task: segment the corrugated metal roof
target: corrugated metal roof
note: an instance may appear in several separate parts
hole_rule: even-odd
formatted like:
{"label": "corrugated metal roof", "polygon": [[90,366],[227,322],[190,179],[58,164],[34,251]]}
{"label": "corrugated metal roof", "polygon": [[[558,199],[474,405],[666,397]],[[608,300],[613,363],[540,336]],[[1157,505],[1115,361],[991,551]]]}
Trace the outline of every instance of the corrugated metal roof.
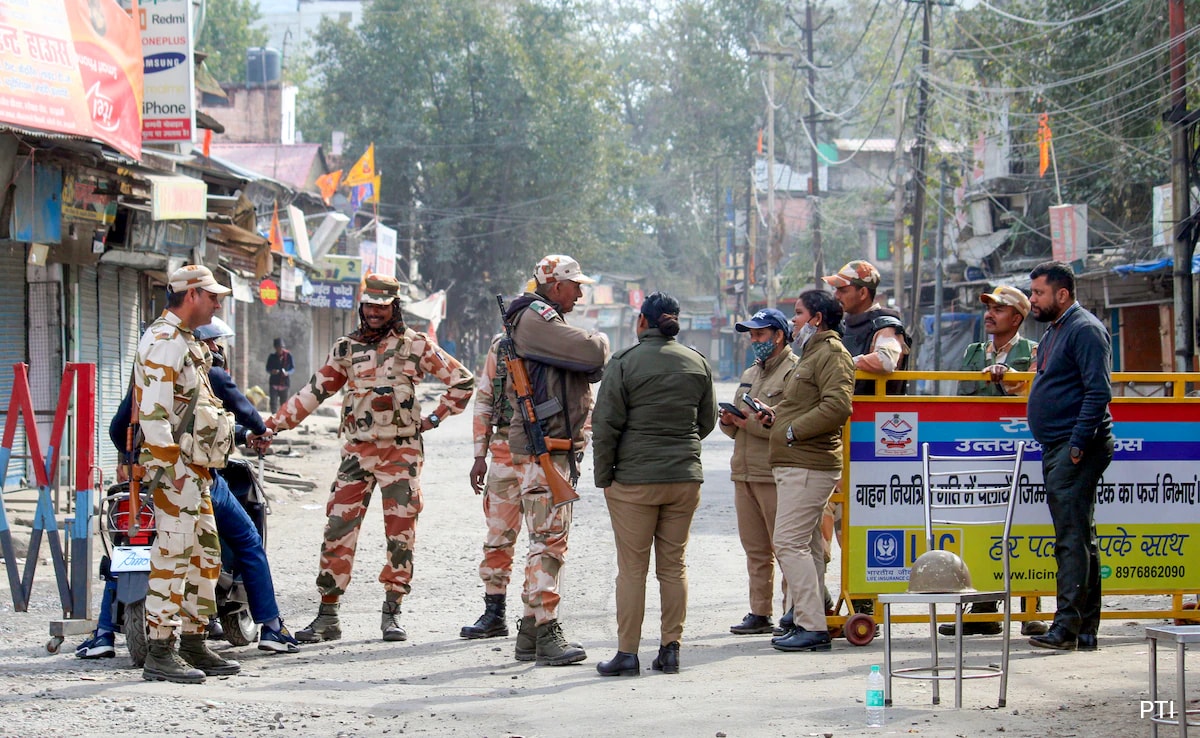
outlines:
{"label": "corrugated metal roof", "polygon": [[[879,138],[871,139],[849,138],[834,139],[835,145],[839,151],[860,151],[870,153],[891,153],[895,151],[896,138]],[[965,145],[947,141],[929,141],[930,147],[942,153],[957,153],[965,150]],[[902,140],[902,150],[909,151],[915,144],[915,137]]]}
{"label": "corrugated metal roof", "polygon": [[298,190],[312,189],[314,177],[326,172],[320,144],[312,143],[286,145],[257,143],[245,144],[214,144],[210,148],[214,156],[282,182]]}

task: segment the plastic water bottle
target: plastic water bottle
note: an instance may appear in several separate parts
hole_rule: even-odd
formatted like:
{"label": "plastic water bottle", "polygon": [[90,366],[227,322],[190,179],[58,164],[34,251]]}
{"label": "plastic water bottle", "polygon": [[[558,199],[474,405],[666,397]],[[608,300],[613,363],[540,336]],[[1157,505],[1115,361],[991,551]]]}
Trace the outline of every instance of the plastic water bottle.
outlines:
{"label": "plastic water bottle", "polygon": [[884,720],[884,680],[878,665],[873,665],[867,678],[865,698],[866,708],[866,727],[882,727]]}

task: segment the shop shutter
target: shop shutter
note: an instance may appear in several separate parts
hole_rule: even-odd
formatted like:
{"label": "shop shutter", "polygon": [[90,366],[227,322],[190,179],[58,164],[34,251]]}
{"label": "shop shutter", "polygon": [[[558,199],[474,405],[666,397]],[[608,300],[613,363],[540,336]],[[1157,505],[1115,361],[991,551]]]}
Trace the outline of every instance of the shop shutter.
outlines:
{"label": "shop shutter", "polygon": [[[0,274],[7,275],[8,279],[0,279],[0,415],[7,416],[9,402],[13,384],[13,364],[26,362],[26,339],[25,246],[21,243],[0,241]],[[18,485],[21,478],[26,476],[27,465],[21,457],[26,453],[23,433],[16,433],[12,457],[3,481],[6,490]]]}

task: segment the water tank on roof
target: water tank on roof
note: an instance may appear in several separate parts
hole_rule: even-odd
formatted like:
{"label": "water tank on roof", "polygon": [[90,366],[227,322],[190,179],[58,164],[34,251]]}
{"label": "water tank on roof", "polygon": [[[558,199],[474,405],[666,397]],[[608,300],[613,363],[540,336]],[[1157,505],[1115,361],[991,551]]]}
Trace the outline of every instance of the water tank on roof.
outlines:
{"label": "water tank on roof", "polygon": [[278,84],[281,79],[282,54],[278,49],[260,47],[247,49],[246,62],[246,78],[248,87],[253,87]]}

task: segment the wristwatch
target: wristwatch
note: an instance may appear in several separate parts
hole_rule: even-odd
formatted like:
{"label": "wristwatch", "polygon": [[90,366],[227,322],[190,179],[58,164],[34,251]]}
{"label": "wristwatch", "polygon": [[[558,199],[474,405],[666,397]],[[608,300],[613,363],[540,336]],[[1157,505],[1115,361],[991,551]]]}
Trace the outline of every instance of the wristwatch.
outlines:
{"label": "wristwatch", "polygon": [[1083,455],[1082,449],[1074,446],[1070,448],[1070,456],[1073,461],[1077,461],[1081,459]]}
{"label": "wristwatch", "polygon": [[440,418],[436,412],[429,414],[428,419],[432,426],[436,429],[440,424]]}

